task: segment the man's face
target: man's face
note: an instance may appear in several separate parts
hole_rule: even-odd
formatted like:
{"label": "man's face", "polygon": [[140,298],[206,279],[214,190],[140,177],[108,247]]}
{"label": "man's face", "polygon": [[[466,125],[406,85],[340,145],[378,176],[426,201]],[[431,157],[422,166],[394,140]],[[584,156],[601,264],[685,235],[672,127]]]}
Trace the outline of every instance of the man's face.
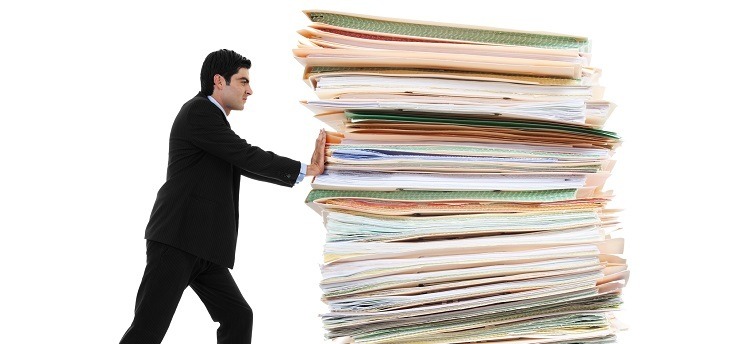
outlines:
{"label": "man's face", "polygon": [[232,110],[243,110],[247,97],[251,95],[252,91],[249,80],[249,70],[245,68],[240,68],[238,72],[232,76],[228,85],[226,83],[224,78],[220,75],[216,75],[215,88],[220,91],[223,109]]}

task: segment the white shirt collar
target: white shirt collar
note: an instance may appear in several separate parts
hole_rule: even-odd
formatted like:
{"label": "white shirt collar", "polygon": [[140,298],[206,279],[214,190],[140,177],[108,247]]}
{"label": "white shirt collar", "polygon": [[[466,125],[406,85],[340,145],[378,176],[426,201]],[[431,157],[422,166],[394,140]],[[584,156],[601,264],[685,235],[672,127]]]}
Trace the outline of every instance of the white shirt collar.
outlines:
{"label": "white shirt collar", "polygon": [[207,96],[209,100],[219,108],[223,113],[225,116],[225,112],[222,106],[211,96]]}

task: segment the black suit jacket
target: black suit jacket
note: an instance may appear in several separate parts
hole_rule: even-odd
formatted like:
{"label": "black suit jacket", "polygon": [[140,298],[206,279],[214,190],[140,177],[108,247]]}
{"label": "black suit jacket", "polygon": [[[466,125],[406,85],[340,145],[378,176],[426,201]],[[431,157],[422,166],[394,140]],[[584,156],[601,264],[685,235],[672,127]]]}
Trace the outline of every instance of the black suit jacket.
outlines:
{"label": "black suit jacket", "polygon": [[289,187],[294,185],[301,167],[300,162],[268,152],[249,144],[232,131],[224,113],[203,94],[200,93],[183,105],[172,126],[169,144],[169,157],[166,182],[158,192],[145,233],[145,239],[161,242],[188,252],[202,258],[230,268],[234,265],[239,220],[239,190],[241,174],[254,179]]}

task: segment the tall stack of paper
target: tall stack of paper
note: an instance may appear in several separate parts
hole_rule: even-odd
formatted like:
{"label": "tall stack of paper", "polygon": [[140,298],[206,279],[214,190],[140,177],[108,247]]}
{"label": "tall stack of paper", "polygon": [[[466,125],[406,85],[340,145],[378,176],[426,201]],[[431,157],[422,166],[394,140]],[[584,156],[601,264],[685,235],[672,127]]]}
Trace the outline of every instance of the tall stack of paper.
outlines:
{"label": "tall stack of paper", "polygon": [[321,287],[330,312],[322,315],[327,337],[363,343],[613,343],[618,325],[611,313],[621,304],[620,293],[628,277],[621,239],[610,236],[619,227],[616,211],[605,208],[612,195],[601,190],[615,162],[610,157],[621,141],[615,133],[601,129],[614,105],[601,99],[600,70],[590,66],[590,45],[586,38],[563,35],[390,19],[321,11],[306,11],[313,24],[299,31],[302,38],[294,54],[305,67],[304,77],[321,99],[302,102],[338,133],[328,133],[327,171],[314,179],[307,203],[322,214],[327,232]]}

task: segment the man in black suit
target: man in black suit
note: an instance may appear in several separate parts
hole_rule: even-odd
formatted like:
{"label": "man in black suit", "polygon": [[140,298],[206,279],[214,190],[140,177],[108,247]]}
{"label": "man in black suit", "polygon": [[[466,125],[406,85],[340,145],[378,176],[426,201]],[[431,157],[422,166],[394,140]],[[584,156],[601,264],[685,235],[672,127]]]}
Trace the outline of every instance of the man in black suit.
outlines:
{"label": "man in black suit", "polygon": [[174,121],[170,135],[167,180],[158,192],[145,233],[147,241],[147,263],[136,299],[134,320],[119,344],[161,343],[184,291],[189,285],[202,300],[213,320],[220,323],[217,334],[219,344],[251,343],[252,311],[239,290],[228,269],[233,268],[239,221],[239,188],[241,175],[258,180],[291,187],[308,175],[315,176],[324,171],[325,132],[321,130],[309,165],[284,157],[249,144],[232,131],[227,118],[231,110],[242,110],[248,96],[252,94],[249,79],[251,61],[232,51],[223,49],[207,55],[201,70],[201,92],[183,105]]}

